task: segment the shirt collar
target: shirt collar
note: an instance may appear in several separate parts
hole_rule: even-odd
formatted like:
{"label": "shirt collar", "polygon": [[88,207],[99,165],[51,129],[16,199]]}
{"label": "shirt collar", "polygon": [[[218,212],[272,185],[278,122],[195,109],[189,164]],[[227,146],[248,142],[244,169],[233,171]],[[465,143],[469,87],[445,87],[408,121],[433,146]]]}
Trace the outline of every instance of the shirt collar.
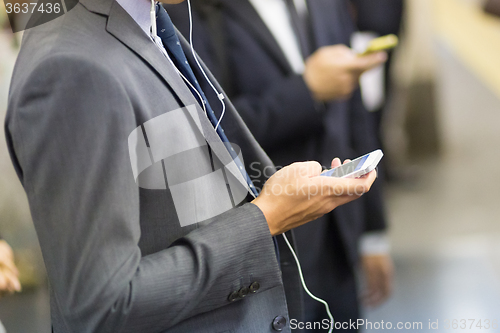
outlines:
{"label": "shirt collar", "polygon": [[148,36],[150,36],[151,22],[150,14],[151,4],[151,0],[116,0],[121,7],[127,12]]}

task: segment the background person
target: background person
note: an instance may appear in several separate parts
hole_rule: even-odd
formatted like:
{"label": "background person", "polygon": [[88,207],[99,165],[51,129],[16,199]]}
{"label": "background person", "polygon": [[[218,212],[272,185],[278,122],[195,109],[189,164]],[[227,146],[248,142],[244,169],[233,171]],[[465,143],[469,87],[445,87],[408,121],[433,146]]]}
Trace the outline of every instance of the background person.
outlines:
{"label": "background person", "polygon": [[[217,0],[193,2],[196,12],[194,24],[194,46],[223,84],[255,137],[268,153],[276,165],[285,165],[298,160],[317,160],[328,166],[331,154],[343,158],[359,156],[379,147],[372,119],[362,104],[358,87],[359,76],[365,71],[383,63],[387,57],[384,52],[358,58],[348,46],[351,34],[355,31],[347,1],[320,1]],[[386,223],[381,190],[378,183],[370,193],[357,202],[347,205],[320,219],[296,230],[295,237],[307,284],[313,293],[329,301],[336,321],[347,321],[359,318],[359,311],[356,275],[361,254],[367,289],[363,295],[369,305],[379,305],[389,296],[392,286],[392,262],[388,254],[385,232]],[[174,22],[183,34],[188,35],[190,30],[186,6],[167,6],[168,10]],[[325,316],[324,308],[305,295],[307,321],[321,321]],[[223,118],[222,125],[229,129],[232,125]],[[219,105],[214,97],[212,105]],[[361,235],[365,236],[360,244]]]}

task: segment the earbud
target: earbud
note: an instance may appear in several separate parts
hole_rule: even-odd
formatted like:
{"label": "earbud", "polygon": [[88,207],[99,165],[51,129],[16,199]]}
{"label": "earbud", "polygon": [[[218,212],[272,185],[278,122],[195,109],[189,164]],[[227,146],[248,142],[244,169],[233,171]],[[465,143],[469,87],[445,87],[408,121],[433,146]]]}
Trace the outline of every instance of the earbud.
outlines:
{"label": "earbud", "polygon": [[151,33],[153,37],[155,37],[157,36],[157,32],[156,15],[155,4],[155,0],[151,0],[151,8],[150,12],[151,26]]}

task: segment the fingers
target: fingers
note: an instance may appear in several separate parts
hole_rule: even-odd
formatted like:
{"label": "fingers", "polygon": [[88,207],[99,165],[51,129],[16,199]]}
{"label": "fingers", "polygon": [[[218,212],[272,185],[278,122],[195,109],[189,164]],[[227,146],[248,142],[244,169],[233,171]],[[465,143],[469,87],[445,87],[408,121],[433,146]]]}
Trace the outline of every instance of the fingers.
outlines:
{"label": "fingers", "polygon": [[15,274],[11,271],[8,269],[4,267],[0,267],[0,293],[12,293],[21,291],[21,285],[19,280]]}
{"label": "fingers", "polygon": [[376,172],[375,170],[367,174],[366,178],[352,179],[354,178],[341,178],[320,176],[311,178],[314,183],[322,189],[321,194],[339,197],[346,197],[346,201],[342,201],[342,205],[359,197],[370,190],[371,187],[376,178]]}
{"label": "fingers", "polygon": [[322,166],[318,162],[314,161],[310,161],[306,162],[296,162],[281,169],[273,175],[270,179],[275,179],[273,180],[282,179],[279,181],[283,181],[283,179],[306,178],[315,177],[320,175],[322,171]]}
{"label": "fingers", "polygon": [[391,295],[393,290],[394,274],[394,266],[392,260],[389,256],[385,256],[383,260],[383,274],[381,287],[381,291],[382,295],[381,302],[385,302]]}
{"label": "fingers", "polygon": [[0,267],[0,292],[7,290],[8,284],[7,277],[5,276],[4,275]]}
{"label": "fingers", "polygon": [[13,253],[11,248],[7,243],[5,240],[0,240],[0,261],[3,261],[4,258],[11,259],[13,258]]}
{"label": "fingers", "polygon": [[367,256],[363,257],[363,268],[365,273],[367,290],[363,301],[369,306],[375,307],[386,301],[392,292],[393,276],[393,266],[392,261],[388,255],[375,255],[373,256]]}
{"label": "fingers", "polygon": [[374,68],[382,64],[387,61],[388,56],[386,52],[379,52],[370,54],[363,56],[359,56],[354,60],[352,65],[351,70],[357,71],[361,73]]}
{"label": "fingers", "polygon": [[317,56],[319,56],[318,55],[327,59],[335,59],[340,57],[344,57],[351,56],[354,54],[352,49],[347,46],[344,44],[336,44],[334,45],[330,45],[321,47],[313,53],[310,57]]}
{"label": "fingers", "polygon": [[335,168],[341,166],[343,164],[345,164],[351,162],[351,160],[350,159],[346,159],[343,163],[341,162],[340,158],[337,157],[333,159],[331,163],[331,168]]}
{"label": "fingers", "polygon": [[364,180],[365,182],[364,184],[366,192],[365,193],[369,191],[371,188],[371,187],[377,178],[377,170],[374,170],[369,173],[362,176],[363,177],[358,178],[358,180]]}
{"label": "fingers", "polygon": [[379,272],[376,268],[372,268],[373,270],[367,278],[367,292],[365,296],[365,301],[366,305],[371,307],[375,307],[381,304],[384,299],[383,292],[384,287],[383,286],[383,278],[380,271]]}
{"label": "fingers", "polygon": [[18,278],[19,273],[14,263],[13,256],[13,252],[11,248],[4,240],[0,240],[0,294],[11,293],[21,290],[21,285]]}
{"label": "fingers", "polygon": [[11,279],[11,283],[14,292],[20,292],[22,291],[22,287],[20,282],[17,276],[12,275]]}
{"label": "fingers", "polygon": [[8,259],[10,260],[7,260],[0,262],[0,268],[3,266],[8,269],[12,272],[13,272],[17,277],[19,273],[17,268],[12,260]]}
{"label": "fingers", "polygon": [[331,163],[331,168],[335,168],[341,165],[342,164],[340,158],[337,157],[333,159]]}
{"label": "fingers", "polygon": [[300,175],[300,176],[305,177],[315,177],[320,175],[322,171],[322,167],[320,163],[315,161],[307,161],[309,162],[304,162],[298,163],[301,170]]}
{"label": "fingers", "polygon": [[377,177],[377,172],[378,171],[374,170],[360,178],[353,179],[349,178],[345,178],[351,181],[348,184],[348,186],[349,192],[354,193],[359,196],[360,196],[370,191],[371,187],[375,181]]}
{"label": "fingers", "polygon": [[366,285],[366,289],[363,298],[366,305],[371,307],[376,305],[378,302],[378,288],[380,276],[373,258],[369,256],[362,257],[362,259]]}
{"label": "fingers", "polygon": [[9,283],[9,285],[8,289],[11,293],[16,292],[20,292],[21,290],[21,285],[19,280],[16,275],[12,272],[8,270],[5,273],[4,271],[5,276],[6,276]]}
{"label": "fingers", "polygon": [[17,277],[18,271],[14,263],[14,257],[12,249],[4,240],[0,240],[0,269],[4,266],[14,273]]}

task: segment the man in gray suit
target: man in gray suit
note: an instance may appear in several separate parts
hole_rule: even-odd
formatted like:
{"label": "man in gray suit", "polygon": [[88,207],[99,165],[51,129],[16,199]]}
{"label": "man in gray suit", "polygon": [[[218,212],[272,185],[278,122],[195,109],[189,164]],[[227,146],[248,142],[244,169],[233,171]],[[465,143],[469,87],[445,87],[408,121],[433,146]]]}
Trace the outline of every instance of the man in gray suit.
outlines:
{"label": "man in gray suit", "polygon": [[[298,282],[297,272],[282,244],[274,245],[272,238],[320,216],[368,191],[376,176],[375,171],[362,179],[351,180],[320,177],[321,167],[317,162],[296,163],[279,171],[269,178],[258,197],[247,199],[247,193],[255,193],[242,164],[243,158],[260,181],[274,172],[273,164],[259,146],[229,101],[225,117],[230,121],[229,137],[237,146],[225,142],[225,135],[210,122],[202,91],[195,91],[196,81],[183,80],[172,60],[172,50],[167,51],[149,31],[149,1],[82,0],[69,13],[26,32],[12,81],[6,123],[7,140],[15,168],[26,191],[49,277],[53,332],[62,332],[224,332],[259,333],[277,331],[290,332],[290,315],[300,312],[300,304],[286,284]],[[195,60],[187,51],[186,65],[194,68]],[[220,87],[205,67],[207,74],[220,92]],[[177,44],[188,49],[184,38]]]}

